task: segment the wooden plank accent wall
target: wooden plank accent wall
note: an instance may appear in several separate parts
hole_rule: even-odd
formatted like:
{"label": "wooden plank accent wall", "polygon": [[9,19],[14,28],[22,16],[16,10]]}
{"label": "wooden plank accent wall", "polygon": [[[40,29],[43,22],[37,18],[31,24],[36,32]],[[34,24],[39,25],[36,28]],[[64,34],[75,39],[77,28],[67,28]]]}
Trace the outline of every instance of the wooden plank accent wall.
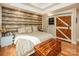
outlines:
{"label": "wooden plank accent wall", "polygon": [[42,16],[40,15],[35,14],[22,11],[12,9],[4,7],[2,7],[2,28],[6,28],[4,29],[9,30],[17,32],[18,28],[24,25],[24,26],[29,25],[36,25],[40,28],[38,29],[42,29]]}

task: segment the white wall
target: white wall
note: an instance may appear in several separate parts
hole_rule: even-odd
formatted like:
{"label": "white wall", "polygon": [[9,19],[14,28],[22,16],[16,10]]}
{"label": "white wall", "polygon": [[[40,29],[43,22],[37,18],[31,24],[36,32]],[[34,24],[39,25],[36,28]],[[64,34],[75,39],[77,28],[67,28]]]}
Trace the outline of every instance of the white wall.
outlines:
{"label": "white wall", "polygon": [[55,37],[56,36],[55,33],[56,35],[55,30],[55,25],[48,25],[48,32],[50,33]]}
{"label": "white wall", "polygon": [[[1,5],[0,7],[0,29],[2,25],[2,14]],[[1,44],[1,31],[0,33],[0,46]]]}
{"label": "white wall", "polygon": [[43,15],[42,22],[42,29],[46,32],[50,33],[55,37],[56,36],[55,33],[56,35],[55,30],[55,23],[54,25],[50,25],[48,24],[48,20],[49,16],[45,15]]}
{"label": "white wall", "polygon": [[79,9],[77,9],[77,21],[76,28],[77,30],[76,29],[77,37],[77,41],[79,41]]}
{"label": "white wall", "polygon": [[[1,9],[2,9],[0,5],[0,27],[1,29],[2,23],[2,10]],[[1,34],[0,32],[0,36],[1,38]]]}
{"label": "white wall", "polygon": [[47,15],[43,15],[42,18],[42,30],[46,32],[47,32],[48,24],[48,16]]}

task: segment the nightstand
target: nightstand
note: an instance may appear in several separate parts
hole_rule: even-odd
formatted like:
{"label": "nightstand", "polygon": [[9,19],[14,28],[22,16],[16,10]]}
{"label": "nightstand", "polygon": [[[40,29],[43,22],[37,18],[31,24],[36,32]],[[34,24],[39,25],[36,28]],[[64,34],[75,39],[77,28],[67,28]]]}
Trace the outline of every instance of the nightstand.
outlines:
{"label": "nightstand", "polygon": [[9,46],[9,45],[13,44],[13,39],[14,41],[13,36],[4,36],[6,37],[2,37],[1,40],[1,47]]}

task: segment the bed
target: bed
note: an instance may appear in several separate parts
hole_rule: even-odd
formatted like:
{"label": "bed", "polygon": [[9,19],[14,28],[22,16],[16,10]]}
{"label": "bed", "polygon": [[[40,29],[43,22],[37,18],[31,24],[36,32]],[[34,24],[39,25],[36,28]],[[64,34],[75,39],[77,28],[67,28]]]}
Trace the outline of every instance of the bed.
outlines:
{"label": "bed", "polygon": [[16,35],[14,43],[16,44],[16,55],[19,56],[26,56],[24,55],[28,56],[34,53],[35,52],[34,47],[36,45],[42,42],[51,38],[53,38],[52,34],[44,32],[36,31],[33,32],[26,34],[27,33],[23,34],[18,34]]}

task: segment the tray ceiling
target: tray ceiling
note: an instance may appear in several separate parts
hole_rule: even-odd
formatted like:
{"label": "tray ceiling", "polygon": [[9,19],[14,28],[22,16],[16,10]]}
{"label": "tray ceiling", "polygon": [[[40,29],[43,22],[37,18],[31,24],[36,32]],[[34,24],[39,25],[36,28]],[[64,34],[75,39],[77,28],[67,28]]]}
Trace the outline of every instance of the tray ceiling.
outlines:
{"label": "tray ceiling", "polygon": [[75,3],[69,4],[71,3],[2,3],[1,5],[6,7],[15,9],[22,10],[28,12],[30,12],[40,14],[44,14],[58,10],[64,8],[62,9],[66,9],[66,7],[68,7],[74,4]]}
{"label": "tray ceiling", "polygon": [[41,10],[41,11],[46,10],[50,8],[59,4],[60,3],[24,3],[24,5],[26,5],[30,7],[35,8]]}

